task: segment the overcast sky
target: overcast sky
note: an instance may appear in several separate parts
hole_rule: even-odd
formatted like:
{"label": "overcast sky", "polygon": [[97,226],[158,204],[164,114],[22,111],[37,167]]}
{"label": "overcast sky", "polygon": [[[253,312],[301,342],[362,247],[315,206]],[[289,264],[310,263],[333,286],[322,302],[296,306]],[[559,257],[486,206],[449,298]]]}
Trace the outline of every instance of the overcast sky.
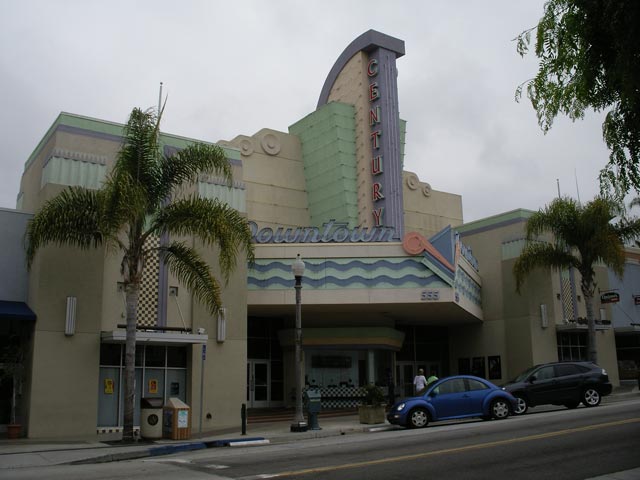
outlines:
{"label": "overcast sky", "polygon": [[536,74],[536,57],[518,57],[512,39],[525,28],[535,25],[543,13],[543,0],[460,1],[262,0],[101,1],[85,0],[0,0],[0,132],[2,143],[0,186],[0,207],[14,208],[24,163],[61,111],[124,123],[133,107],[156,107],[160,81],[169,97],[161,130],[166,132],[207,141],[229,140],[240,134],[251,135],[265,127],[287,132],[288,126],[314,110],[324,81],[339,55],[352,40],[371,28],[405,41],[406,55],[397,60],[400,115],[407,123],[405,167],[436,190],[461,194],[465,222],[520,208],[537,210],[557,196],[559,180],[561,193],[589,201],[598,191],[598,173],[609,157],[601,135],[602,114],[591,114],[577,124],[560,117],[546,136],[537,125],[535,113],[527,99],[514,102],[515,87]]}

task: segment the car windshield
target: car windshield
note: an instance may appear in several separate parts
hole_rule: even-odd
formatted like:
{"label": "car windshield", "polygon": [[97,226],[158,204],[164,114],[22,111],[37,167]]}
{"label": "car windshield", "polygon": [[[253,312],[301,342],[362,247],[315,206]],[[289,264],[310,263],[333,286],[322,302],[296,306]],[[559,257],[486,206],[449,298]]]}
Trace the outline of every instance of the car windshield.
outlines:
{"label": "car windshield", "polygon": [[513,378],[512,383],[519,382],[520,382],[526,379],[531,373],[531,372],[537,368],[537,366],[533,366],[523,372],[514,379]]}

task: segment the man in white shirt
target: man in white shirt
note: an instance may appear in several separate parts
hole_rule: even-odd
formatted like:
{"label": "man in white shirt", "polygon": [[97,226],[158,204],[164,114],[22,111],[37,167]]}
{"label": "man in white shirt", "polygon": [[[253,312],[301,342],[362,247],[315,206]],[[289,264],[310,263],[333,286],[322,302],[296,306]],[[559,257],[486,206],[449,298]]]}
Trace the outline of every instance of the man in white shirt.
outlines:
{"label": "man in white shirt", "polygon": [[415,393],[416,395],[420,395],[424,390],[427,384],[427,381],[424,375],[424,371],[423,369],[419,369],[418,371],[418,375],[416,375],[413,382],[414,386]]}

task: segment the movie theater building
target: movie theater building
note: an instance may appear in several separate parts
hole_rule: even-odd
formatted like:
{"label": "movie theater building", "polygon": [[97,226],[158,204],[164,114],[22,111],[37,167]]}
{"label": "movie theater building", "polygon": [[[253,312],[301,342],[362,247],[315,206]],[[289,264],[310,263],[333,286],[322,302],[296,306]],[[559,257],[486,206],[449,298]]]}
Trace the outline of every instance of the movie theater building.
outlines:
{"label": "movie theater building", "polygon": [[[224,312],[214,319],[158,262],[147,265],[139,313],[137,337],[137,397],[179,398],[189,405],[193,432],[239,425],[242,403],[251,408],[291,406],[294,402],[295,293],[291,265],[299,254],[306,265],[302,280],[302,337],[305,384],[321,391],[323,408],[352,407],[358,403],[363,385],[373,382],[386,386],[389,372],[400,396],[412,393],[412,380],[419,367],[442,375],[471,372],[500,384],[532,363],[584,356],[584,328],[564,321],[584,316],[584,305],[577,299],[575,275],[541,272],[531,277],[521,295],[516,294],[510,269],[521,248],[527,211],[514,211],[463,226],[461,196],[436,190],[403,167],[406,125],[399,116],[396,63],[404,54],[404,41],[370,30],[350,43],[329,71],[315,111],[293,123],[287,133],[269,129],[219,142],[233,166],[234,186],[204,174],[186,192],[223,200],[247,216],[253,232],[256,260],[252,266],[241,263],[223,293]],[[28,288],[15,292],[7,288],[12,279],[2,276],[2,303],[25,307],[31,312],[0,324],[29,326],[21,334],[29,375],[20,392],[20,415],[29,437],[80,436],[121,427],[125,309],[118,258],[103,249],[84,251],[50,246],[40,252],[27,278]],[[0,211],[3,218],[13,218],[12,229],[22,235],[28,216],[69,184],[98,189],[115,160],[122,141],[122,124],[61,113],[26,163],[16,211]],[[613,332],[602,323],[597,343],[613,381],[618,382]],[[18,234],[5,238],[1,256],[24,257]],[[167,154],[195,140],[164,133],[160,137]],[[216,254],[187,238],[183,240],[199,249],[210,264],[216,266]]]}

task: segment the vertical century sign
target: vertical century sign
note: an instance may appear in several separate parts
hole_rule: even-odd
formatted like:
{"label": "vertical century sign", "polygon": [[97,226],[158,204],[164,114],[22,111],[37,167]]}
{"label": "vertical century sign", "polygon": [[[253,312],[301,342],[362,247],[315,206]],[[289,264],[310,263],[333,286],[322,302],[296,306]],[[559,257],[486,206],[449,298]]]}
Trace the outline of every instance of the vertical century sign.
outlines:
{"label": "vertical century sign", "polygon": [[[357,145],[359,155],[365,163],[358,166],[359,172],[366,172],[367,178],[358,178],[359,197],[368,199],[361,209],[365,216],[359,220],[363,226],[394,227],[396,240],[404,235],[402,177],[396,58],[404,55],[404,42],[376,31],[369,30],[354,40],[339,57],[325,81],[318,103],[318,108],[333,100],[354,104],[356,108],[356,124],[367,126],[367,132],[360,131],[361,138]],[[348,89],[337,95],[334,89],[342,75],[342,84],[357,82],[364,91]]]}

